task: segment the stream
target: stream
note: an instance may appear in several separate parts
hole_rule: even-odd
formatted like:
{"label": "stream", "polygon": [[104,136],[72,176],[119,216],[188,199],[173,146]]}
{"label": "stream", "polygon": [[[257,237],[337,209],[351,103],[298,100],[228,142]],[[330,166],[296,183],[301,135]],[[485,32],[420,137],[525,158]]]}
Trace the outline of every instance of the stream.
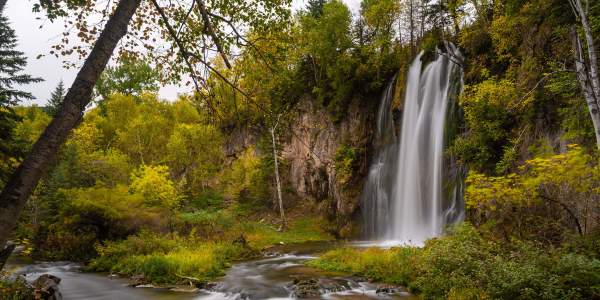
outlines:
{"label": "stream", "polygon": [[80,265],[69,262],[30,262],[14,256],[8,261],[6,269],[20,275],[24,275],[27,280],[32,281],[42,274],[51,274],[61,278],[60,289],[63,299],[118,300],[135,300],[139,299],[160,300],[182,299],[209,300],[225,299],[236,300],[277,299],[296,299],[295,287],[305,283],[317,287],[323,294],[319,296],[306,296],[302,299],[396,299],[411,300],[417,298],[408,293],[402,292],[394,294],[376,293],[378,285],[357,277],[321,271],[304,265],[307,260],[315,257],[320,251],[332,247],[321,243],[306,243],[287,246],[279,249],[268,257],[256,260],[236,263],[227,271],[225,276],[216,282],[210,290],[200,290],[192,292],[175,292],[170,290],[173,286],[166,288],[151,288],[129,287],[127,278],[112,278],[106,274],[81,272]]}

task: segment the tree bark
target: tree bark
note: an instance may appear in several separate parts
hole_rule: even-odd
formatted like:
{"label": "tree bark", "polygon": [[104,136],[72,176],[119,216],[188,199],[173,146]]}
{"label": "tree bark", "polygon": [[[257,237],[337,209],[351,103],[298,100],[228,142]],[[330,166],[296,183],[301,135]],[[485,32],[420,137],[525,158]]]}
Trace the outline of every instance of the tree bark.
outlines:
{"label": "tree bark", "polygon": [[29,196],[65,141],[71,131],[81,121],[85,109],[91,99],[92,90],[95,83],[107,64],[119,41],[126,33],[128,24],[142,0],[121,0],[117,6],[114,14],[110,17],[87,59],[77,75],[63,102],[60,106],[59,111],[34,145],[30,153],[11,176],[0,196],[0,249],[3,249]]}
{"label": "tree bark", "polygon": [[16,246],[15,244],[9,243],[4,249],[0,250],[0,271],[3,268],[7,260],[10,256],[14,250]]}
{"label": "tree bark", "polygon": [[278,161],[276,142],[275,136],[275,132],[277,125],[276,123],[270,130],[272,141],[273,150],[274,164],[276,184],[277,194],[280,213],[280,216],[282,223],[280,230],[285,230],[287,227],[287,222],[285,217],[282,198],[280,178],[279,176]]}
{"label": "tree bark", "polygon": [[211,36],[217,48],[217,50],[220,54],[226,66],[231,70],[232,67],[226,55],[217,35],[216,34],[213,27],[205,5],[203,0],[195,0],[198,4],[199,8],[204,24],[205,29],[207,33]]}
{"label": "tree bark", "polygon": [[588,65],[589,69],[589,75],[591,83],[592,88],[598,105],[600,105],[598,101],[600,98],[600,81],[598,75],[598,67],[597,56],[595,48],[594,41],[591,28],[588,19],[587,12],[584,8],[580,0],[572,0],[572,4],[578,15],[579,20],[580,19],[586,40],[589,59]]}
{"label": "tree bark", "polygon": [[575,28],[572,28],[571,37],[573,45],[576,72],[577,78],[579,82],[592,120],[598,149],[600,149],[600,106],[598,103],[598,98],[595,94],[587,72],[581,43],[577,32]]}

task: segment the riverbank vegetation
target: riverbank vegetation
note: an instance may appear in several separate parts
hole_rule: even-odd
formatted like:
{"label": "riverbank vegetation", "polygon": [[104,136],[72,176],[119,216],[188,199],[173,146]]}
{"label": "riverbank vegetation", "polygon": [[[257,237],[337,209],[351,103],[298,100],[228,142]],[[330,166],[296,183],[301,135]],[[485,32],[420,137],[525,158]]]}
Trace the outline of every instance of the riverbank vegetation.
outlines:
{"label": "riverbank vegetation", "polygon": [[402,285],[428,299],[595,299],[599,297],[600,279],[600,264],[598,247],[580,248],[574,252],[571,246],[587,243],[580,237],[575,237],[561,247],[552,247],[532,242],[513,239],[510,243],[504,243],[488,236],[489,232],[478,230],[470,224],[466,223],[451,228],[447,236],[428,240],[422,248],[408,247],[398,247],[385,250],[379,248],[369,249],[343,248],[330,251],[308,264],[324,270],[345,272],[363,276],[376,281]]}

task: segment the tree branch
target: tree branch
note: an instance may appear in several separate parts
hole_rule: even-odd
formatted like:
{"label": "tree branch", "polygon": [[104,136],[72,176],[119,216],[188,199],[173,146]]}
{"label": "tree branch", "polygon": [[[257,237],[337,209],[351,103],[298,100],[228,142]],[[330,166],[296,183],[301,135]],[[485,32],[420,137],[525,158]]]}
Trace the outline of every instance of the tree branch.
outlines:
{"label": "tree branch", "polygon": [[193,1],[185,17],[181,23],[177,32],[176,36],[179,37],[179,35],[182,29],[185,24],[185,23],[189,17],[189,16],[193,10],[195,5],[195,1]]}
{"label": "tree branch", "polygon": [[195,0],[193,1],[198,3],[198,4],[201,15],[204,22],[205,28],[207,32],[212,38],[226,66],[230,69],[232,68],[230,63],[214,30],[204,3],[203,0]]}
{"label": "tree branch", "polygon": [[576,216],[574,212],[565,204],[559,201],[560,200],[555,200],[549,197],[542,192],[543,193],[539,193],[539,194],[541,198],[550,202],[556,203],[558,204],[571,216],[575,223],[579,234],[583,236],[583,231],[579,220]]}
{"label": "tree branch", "polygon": [[226,23],[227,23],[234,33],[237,38],[237,39],[241,40],[248,45],[254,50],[269,69],[270,71],[274,71],[274,70],[267,61],[267,60],[253,42],[247,39],[242,35],[240,34],[235,26],[232,21],[225,18],[219,15],[214,14],[209,12],[209,15],[222,21]]}

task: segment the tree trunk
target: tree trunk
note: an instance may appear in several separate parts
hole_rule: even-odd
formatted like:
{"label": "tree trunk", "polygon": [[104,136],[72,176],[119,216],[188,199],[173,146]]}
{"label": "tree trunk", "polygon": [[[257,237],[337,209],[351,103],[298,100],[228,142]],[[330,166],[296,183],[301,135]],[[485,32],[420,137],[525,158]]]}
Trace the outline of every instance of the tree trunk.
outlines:
{"label": "tree trunk", "polygon": [[0,250],[0,269],[1,271],[5,264],[5,263],[17,245],[10,243],[4,249]]}
{"label": "tree trunk", "polygon": [[57,114],[34,145],[30,153],[11,176],[0,196],[0,249],[3,249],[29,196],[65,141],[69,133],[81,120],[85,109],[91,99],[92,88],[107,64],[119,40],[126,34],[128,24],[142,0],[121,0],[106,25],[64,99]]}
{"label": "tree trunk", "polygon": [[592,33],[591,28],[588,21],[587,13],[582,4],[580,0],[572,0],[575,9],[581,22],[584,33],[586,40],[589,59],[588,65],[591,84],[598,106],[599,105],[598,101],[600,98],[600,83],[598,75],[598,69],[597,56],[596,52]]}
{"label": "tree trunk", "polygon": [[575,28],[572,28],[571,37],[573,45],[576,71],[577,78],[580,84],[592,121],[594,128],[598,149],[600,149],[600,108],[598,102],[598,97],[595,95],[594,90],[587,72],[581,43],[577,32]]}
{"label": "tree trunk", "polygon": [[278,199],[278,203],[280,212],[280,216],[282,224],[280,229],[284,231],[287,227],[287,222],[285,217],[282,198],[280,178],[279,176],[278,161],[276,142],[275,135],[276,125],[270,129],[270,134],[271,132],[273,150],[274,164],[276,184],[277,193]]}

